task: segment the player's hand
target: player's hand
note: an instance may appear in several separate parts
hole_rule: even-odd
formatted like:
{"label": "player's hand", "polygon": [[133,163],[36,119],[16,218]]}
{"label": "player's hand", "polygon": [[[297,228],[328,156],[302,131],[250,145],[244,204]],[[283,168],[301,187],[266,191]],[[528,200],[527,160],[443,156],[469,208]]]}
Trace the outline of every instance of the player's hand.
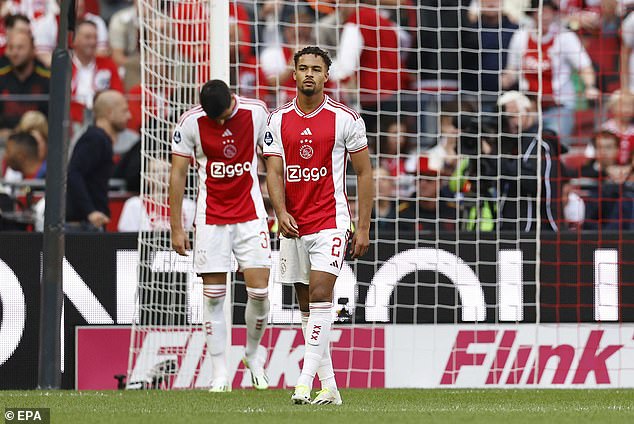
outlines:
{"label": "player's hand", "polygon": [[173,248],[179,255],[183,256],[187,256],[187,250],[190,250],[190,244],[189,239],[187,235],[183,229],[171,230],[171,239]]}
{"label": "player's hand", "polygon": [[99,211],[93,211],[87,216],[88,220],[94,227],[101,228],[105,225],[109,223],[110,221],[109,217],[103,213]]}
{"label": "player's hand", "polygon": [[288,238],[295,238],[299,237],[299,233],[298,226],[294,218],[289,214],[285,212],[278,217],[279,221],[279,226],[281,235]]}
{"label": "player's hand", "polygon": [[354,234],[350,244],[350,253],[353,259],[359,258],[367,253],[369,246],[369,230],[364,231],[362,230],[357,230]]}

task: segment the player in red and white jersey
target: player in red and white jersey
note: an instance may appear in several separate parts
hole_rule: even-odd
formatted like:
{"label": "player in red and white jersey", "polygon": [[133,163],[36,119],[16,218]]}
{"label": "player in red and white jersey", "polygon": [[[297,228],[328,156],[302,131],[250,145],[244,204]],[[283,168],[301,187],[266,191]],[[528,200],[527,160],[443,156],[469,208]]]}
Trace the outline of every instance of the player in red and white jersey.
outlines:
{"label": "player in red and white jersey", "polygon": [[357,176],[359,204],[359,220],[350,248],[353,259],[365,254],[369,245],[369,228],[373,194],[372,185],[372,169],[369,158],[364,122],[356,112],[323,94],[331,61],[327,53],[319,48],[311,46],[298,51],[294,57],[297,98],[270,114],[264,141],[264,153],[267,158],[267,182],[270,197],[278,219],[280,231],[280,274],[282,282],[295,284],[301,311],[306,343],[303,368],[291,400],[296,404],[311,403],[310,395],[313,378],[318,373],[323,387],[312,404],[341,404],[330,357],[329,336],[333,311],[333,288],[343,262],[351,226],[351,220],[345,189],[345,171],[349,155]]}
{"label": "player in red and white jersey", "polygon": [[183,228],[181,216],[185,185],[190,159],[194,156],[199,178],[194,244],[194,271],[202,276],[204,300],[203,316],[207,337],[207,350],[211,355],[213,374],[210,391],[222,392],[231,390],[231,383],[228,379],[225,354],[226,330],[223,308],[226,291],[226,274],[231,271],[231,257],[232,251],[245,278],[248,297],[245,313],[247,329],[247,344],[243,362],[251,371],[253,386],[258,389],[268,389],[268,379],[264,372],[265,358],[258,353],[258,347],[267,324],[269,311],[268,284],[271,256],[266,213],[257,176],[257,153],[258,141],[263,139],[268,111],[262,102],[232,95],[228,86],[222,80],[211,80],[204,84],[200,94],[200,105],[183,114],[174,131],[172,142],[172,167],[169,186],[171,239],[174,250],[181,255],[187,255],[189,240]]}

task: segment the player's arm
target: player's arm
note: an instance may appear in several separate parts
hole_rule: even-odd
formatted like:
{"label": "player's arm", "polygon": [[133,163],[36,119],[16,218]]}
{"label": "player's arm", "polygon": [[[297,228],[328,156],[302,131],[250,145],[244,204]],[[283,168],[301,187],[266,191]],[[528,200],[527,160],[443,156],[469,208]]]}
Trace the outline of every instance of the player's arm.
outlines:
{"label": "player's arm", "polygon": [[353,238],[351,243],[350,252],[353,258],[357,258],[363,256],[367,251],[369,247],[369,232],[372,207],[374,197],[372,175],[372,168],[367,148],[350,155],[353,167],[357,176],[357,188],[359,207],[358,212],[359,218]]}
{"label": "player's arm", "polygon": [[294,218],[286,211],[284,180],[284,166],[283,159],[278,156],[272,155],[267,157],[267,186],[269,193],[269,197],[277,215],[280,232],[283,236],[291,238],[299,237],[299,233],[297,224]]}
{"label": "player's arm", "polygon": [[174,154],[172,156],[172,165],[170,175],[169,191],[170,213],[171,240],[173,249],[180,255],[187,256],[186,251],[190,249],[190,245],[188,236],[185,231],[182,224],[182,206],[186,181],[190,158]]}

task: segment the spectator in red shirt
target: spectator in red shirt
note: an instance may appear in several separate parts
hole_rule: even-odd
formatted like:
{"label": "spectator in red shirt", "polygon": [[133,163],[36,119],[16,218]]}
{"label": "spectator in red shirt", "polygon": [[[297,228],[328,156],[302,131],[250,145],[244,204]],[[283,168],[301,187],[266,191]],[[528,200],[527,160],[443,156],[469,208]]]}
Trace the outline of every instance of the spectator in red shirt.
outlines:
{"label": "spectator in red shirt", "polygon": [[[365,5],[357,6],[356,0],[344,0],[339,3],[342,18],[345,19],[336,57],[330,70],[330,79],[334,81],[342,81],[355,76],[360,92],[360,102],[364,110],[375,111],[377,107],[377,103],[381,102],[381,110],[387,110],[394,106],[387,103],[401,87],[401,63],[399,53],[399,45],[397,28],[394,22],[382,16],[377,8]],[[376,127],[376,116],[364,116],[369,133]]]}
{"label": "spectator in red shirt", "polygon": [[97,57],[97,27],[92,21],[82,21],[77,24],[73,47],[71,92],[72,96],[71,103],[71,121],[81,124],[84,120],[84,109],[92,110],[94,96],[99,92],[110,89],[123,92],[123,84],[118,74],[117,67],[110,57]]}

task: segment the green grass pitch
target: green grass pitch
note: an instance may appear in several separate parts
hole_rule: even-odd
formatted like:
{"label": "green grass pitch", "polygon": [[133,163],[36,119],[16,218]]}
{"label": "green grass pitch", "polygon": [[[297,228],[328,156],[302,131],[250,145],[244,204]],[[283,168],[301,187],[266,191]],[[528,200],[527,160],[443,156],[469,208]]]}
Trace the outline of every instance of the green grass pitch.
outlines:
{"label": "green grass pitch", "polygon": [[203,391],[106,391],[102,392],[50,391],[0,391],[0,405],[4,414],[4,408],[23,407],[51,407],[51,422],[56,424],[89,423],[146,423],[150,424],[171,423],[253,423],[262,424],[301,423],[364,423],[454,423],[485,424],[543,423],[570,424],[592,423],[601,424],[634,423],[634,390],[472,390],[351,389],[342,391],[344,406],[331,406],[291,405],[289,390],[272,390],[261,392],[250,390],[239,390],[224,394],[213,394]]}

